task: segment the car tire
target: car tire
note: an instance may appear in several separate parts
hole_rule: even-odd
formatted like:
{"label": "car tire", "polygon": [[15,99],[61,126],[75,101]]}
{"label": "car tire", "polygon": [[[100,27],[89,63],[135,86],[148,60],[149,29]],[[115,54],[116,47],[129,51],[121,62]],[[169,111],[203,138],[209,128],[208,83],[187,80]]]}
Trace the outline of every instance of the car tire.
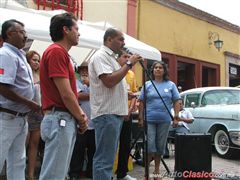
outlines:
{"label": "car tire", "polygon": [[234,149],[235,145],[230,140],[228,132],[224,129],[219,129],[215,132],[214,137],[214,143],[215,149],[218,155],[219,156],[223,158],[232,158],[236,156],[236,149]]}

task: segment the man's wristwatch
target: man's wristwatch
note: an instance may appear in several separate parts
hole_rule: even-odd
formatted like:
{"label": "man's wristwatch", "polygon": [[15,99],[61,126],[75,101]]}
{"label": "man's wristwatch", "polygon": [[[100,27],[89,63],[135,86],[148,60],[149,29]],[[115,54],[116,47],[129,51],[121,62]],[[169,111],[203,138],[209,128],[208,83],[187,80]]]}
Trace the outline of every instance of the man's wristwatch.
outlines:
{"label": "man's wristwatch", "polygon": [[131,61],[129,60],[128,59],[125,63],[128,67],[129,65],[130,70],[131,69],[133,65]]}

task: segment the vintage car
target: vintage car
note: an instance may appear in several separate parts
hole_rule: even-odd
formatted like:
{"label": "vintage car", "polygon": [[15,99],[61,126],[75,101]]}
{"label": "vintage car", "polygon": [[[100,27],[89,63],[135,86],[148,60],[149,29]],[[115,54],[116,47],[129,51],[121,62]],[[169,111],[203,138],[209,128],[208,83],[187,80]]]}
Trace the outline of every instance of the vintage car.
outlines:
{"label": "vintage car", "polygon": [[181,97],[183,98],[185,108],[189,109],[192,113],[195,119],[194,123],[189,125],[190,131],[192,133],[212,133],[212,142],[215,147],[217,153],[220,157],[227,158],[232,158],[240,154],[240,88],[232,87],[205,87],[203,88],[197,88],[188,90],[181,93]]}

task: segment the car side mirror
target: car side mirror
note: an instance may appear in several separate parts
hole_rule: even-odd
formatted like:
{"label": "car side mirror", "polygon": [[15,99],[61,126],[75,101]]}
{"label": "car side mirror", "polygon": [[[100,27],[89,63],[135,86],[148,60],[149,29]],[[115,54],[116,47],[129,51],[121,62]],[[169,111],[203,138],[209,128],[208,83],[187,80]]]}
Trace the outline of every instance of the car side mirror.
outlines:
{"label": "car side mirror", "polygon": [[191,102],[191,107],[193,108],[197,107],[196,106],[195,102]]}

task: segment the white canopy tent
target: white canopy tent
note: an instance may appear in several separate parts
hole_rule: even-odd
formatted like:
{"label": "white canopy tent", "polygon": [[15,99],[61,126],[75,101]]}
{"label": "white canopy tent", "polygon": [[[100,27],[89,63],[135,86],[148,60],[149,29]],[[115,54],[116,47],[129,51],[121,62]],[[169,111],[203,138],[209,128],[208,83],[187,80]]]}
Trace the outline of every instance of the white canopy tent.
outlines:
{"label": "white canopy tent", "polygon": [[[27,10],[26,7],[25,11],[12,9],[0,8],[0,27],[4,21],[11,19],[16,19],[24,23],[29,38],[37,41],[33,43],[31,48],[36,50],[41,53],[45,50],[47,46],[51,43],[51,39],[49,33],[49,29],[50,19],[53,15],[58,14],[63,12],[62,10],[52,11],[39,11],[31,9]],[[80,39],[78,47],[73,47],[70,51],[70,53],[79,65],[90,56],[92,55],[95,50],[99,49],[103,42],[103,36],[105,31],[104,28],[98,28],[102,26],[97,23],[88,23],[88,25],[86,21],[79,21],[78,24],[79,25]],[[156,49],[152,47],[125,34],[124,33],[126,47],[132,52],[135,53],[140,54],[143,58],[148,59],[157,60],[161,60],[161,56],[160,52]]]}
{"label": "white canopy tent", "polygon": [[[130,51],[141,55],[146,59],[148,59],[160,61],[161,59],[161,53],[156,49],[134,38],[124,33],[124,36],[126,40],[126,45],[125,45]],[[81,21],[81,24],[96,28],[104,31],[108,28],[113,27],[115,27],[111,25],[111,24],[105,21],[95,22],[95,23],[87,21]],[[143,54],[144,51],[144,56]]]}

